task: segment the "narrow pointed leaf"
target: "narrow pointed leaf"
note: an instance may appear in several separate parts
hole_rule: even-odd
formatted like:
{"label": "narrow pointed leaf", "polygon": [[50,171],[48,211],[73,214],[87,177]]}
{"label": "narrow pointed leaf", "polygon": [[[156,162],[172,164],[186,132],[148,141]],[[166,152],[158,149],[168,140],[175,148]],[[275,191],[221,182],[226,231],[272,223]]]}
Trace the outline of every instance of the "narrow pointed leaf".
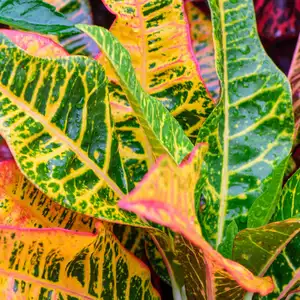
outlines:
{"label": "narrow pointed leaf", "polygon": [[286,78],[277,68],[266,54],[260,42],[256,29],[255,18],[252,0],[209,0],[213,21],[217,71],[221,82],[222,92],[220,103],[209,117],[199,133],[198,142],[208,142],[210,149],[205,159],[209,171],[204,193],[206,203],[200,220],[204,234],[214,246],[218,246],[224,239],[227,227],[234,219],[240,230],[246,227],[248,211],[256,198],[260,196],[268,186],[273,171],[289,154],[292,144],[292,139],[294,126],[293,122],[290,87]]}
{"label": "narrow pointed leaf", "polygon": [[70,57],[53,59],[32,57],[17,47],[4,36],[0,34],[0,73],[1,77],[0,88],[0,132],[6,140],[22,172],[50,198],[67,207],[82,213],[107,220],[133,224],[145,224],[135,216],[128,214],[118,209],[115,202],[127,192],[127,185],[122,164],[118,151],[118,145],[111,118],[109,102],[107,96],[106,78],[103,70],[97,62],[83,57]]}
{"label": "narrow pointed leaf", "polygon": [[78,28],[92,37],[97,43],[112,66],[114,70],[118,75],[121,85],[127,96],[130,104],[139,120],[149,140],[155,156],[157,157],[167,152],[173,158],[176,163],[180,163],[185,156],[192,150],[193,145],[185,134],[177,121],[171,116],[166,108],[155,98],[146,93],[138,81],[131,63],[131,59],[128,52],[108,30],[99,27],[84,25],[77,25]]}
{"label": "narrow pointed leaf", "polygon": [[300,169],[298,169],[287,182],[284,187],[281,195],[280,199],[275,216],[274,220],[278,220],[277,221],[295,217],[300,217]]}
{"label": "narrow pointed leaf", "polygon": [[296,128],[295,139],[296,146],[300,141],[300,35],[299,35],[292,62],[290,68],[288,76],[289,79],[291,84],[293,97],[293,105]]}
{"label": "narrow pointed leaf", "polygon": [[185,6],[185,10],[188,18],[190,29],[190,33],[193,50],[200,67],[200,72],[204,82],[213,98],[216,102],[218,100],[220,93],[220,89],[219,80],[216,72],[214,52],[213,36],[212,27],[212,23],[209,17],[202,11],[198,8],[190,1],[186,1]]}
{"label": "narrow pointed leaf", "polygon": [[[83,23],[84,24],[93,24],[93,20],[92,15],[91,8],[88,0],[43,0],[46,2],[56,7],[57,11],[62,13],[68,20],[75,24]],[[59,41],[70,54],[77,55],[83,55],[95,57],[99,53],[99,49],[94,41],[86,35],[80,32],[71,36],[64,35],[59,37]]]}
{"label": "narrow pointed leaf", "polygon": [[183,162],[178,168],[169,157],[163,157],[156,163],[154,167],[137,186],[134,190],[122,199],[119,203],[120,207],[134,212],[140,216],[149,220],[168,227],[172,230],[181,234],[203,252],[206,260],[214,265],[216,269],[228,272],[230,277],[237,281],[242,288],[253,292],[258,292],[264,295],[268,294],[273,289],[273,285],[269,278],[259,278],[254,276],[250,271],[233,261],[226,259],[209,245],[202,236],[195,209],[195,196],[200,175],[200,171],[206,148],[197,146],[187,161]]}
{"label": "narrow pointed leaf", "polygon": [[56,11],[55,7],[41,0],[0,0],[0,23],[1,23],[17,28],[30,31],[34,31],[45,34],[72,34],[80,32],[74,27],[73,23],[68,20],[60,13]]}
{"label": "narrow pointed leaf", "polygon": [[122,247],[114,235],[101,226],[97,236],[58,229],[23,229],[0,226],[0,294],[3,299],[15,298],[22,299],[39,299],[43,297],[51,299],[160,299],[159,295],[151,285],[150,273],[146,266]]}
{"label": "narrow pointed leaf", "polygon": [[213,108],[213,102],[208,95],[205,87],[201,79],[199,70],[193,52],[190,39],[187,19],[185,15],[183,1],[181,0],[171,0],[162,2],[158,6],[156,1],[150,1],[132,0],[125,3],[121,3],[115,0],[105,0],[104,4],[116,15],[116,19],[110,29],[110,31],[129,52],[132,59],[132,63],[142,87],[146,92],[160,100],[178,121],[183,128],[186,134],[194,143],[199,129]]}

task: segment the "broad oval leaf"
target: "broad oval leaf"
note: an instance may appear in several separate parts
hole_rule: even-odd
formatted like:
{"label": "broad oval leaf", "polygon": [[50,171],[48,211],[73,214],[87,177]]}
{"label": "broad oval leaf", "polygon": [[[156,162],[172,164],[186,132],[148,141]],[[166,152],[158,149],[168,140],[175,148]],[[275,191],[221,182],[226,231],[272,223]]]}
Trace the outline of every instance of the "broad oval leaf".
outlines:
{"label": "broad oval leaf", "polygon": [[[161,101],[177,120],[183,128],[188,137],[195,142],[199,129],[213,108],[213,104],[202,81],[191,44],[188,24],[182,0],[172,0],[164,1],[157,5],[157,1],[153,0],[148,1],[132,0],[122,3],[116,0],[105,0],[104,4],[116,15],[116,19],[109,30],[129,52],[132,59],[132,64],[143,89],[152,96]],[[108,77],[114,74],[108,73]]]}
{"label": "broad oval leaf", "polygon": [[143,89],[136,77],[135,72],[132,66],[130,56],[128,52],[108,30],[96,26],[82,25],[75,25],[80,29],[89,35],[95,40],[117,74],[119,78],[122,88],[125,92],[129,102],[140,123],[143,128],[152,148],[154,156],[158,157],[162,154],[168,153],[173,158],[176,163],[180,163],[185,156],[192,150],[193,145],[182,129],[177,121],[173,118],[165,107],[155,98],[147,94]]}
{"label": "broad oval leaf", "polygon": [[191,2],[186,0],[185,5],[185,10],[188,18],[190,29],[190,33],[192,46],[197,60],[200,67],[201,76],[214,100],[217,101],[219,97],[220,93],[220,86],[218,77],[216,71],[214,54],[215,54],[213,42],[212,23],[209,17],[202,11]]}
{"label": "broad oval leaf", "polygon": [[33,0],[29,1],[19,0],[0,0],[0,23],[2,23],[20,29],[39,32],[45,34],[59,34],[57,35],[79,33],[78,29],[75,28],[73,23],[68,20],[60,13],[56,11],[55,7],[41,0]]}
{"label": "broad oval leaf", "polygon": [[201,172],[201,167],[206,148],[197,146],[187,161],[183,162],[179,167],[167,156],[160,159],[153,168],[137,186],[134,190],[124,197],[119,203],[120,207],[134,212],[140,216],[149,220],[168,227],[172,230],[181,234],[195,246],[200,249],[208,263],[213,264],[215,269],[228,273],[230,278],[232,278],[244,289],[253,292],[258,292],[265,295],[271,292],[274,286],[270,278],[263,278],[255,277],[250,271],[233,261],[226,259],[209,245],[202,236],[200,226],[198,222],[195,207],[195,195],[198,195],[197,187]]}
{"label": "broad oval leaf", "polygon": [[73,57],[54,59],[33,57],[22,51],[1,34],[0,37],[1,42],[0,53],[0,72],[1,76],[0,89],[0,132],[6,140],[15,158],[23,173],[46,194],[52,199],[67,207],[82,213],[108,220],[122,223],[144,225],[141,220],[118,209],[115,202],[127,192],[127,185],[122,164],[118,151],[118,145],[111,118],[110,106],[107,96],[106,78],[102,67],[95,61],[82,57]]}
{"label": "broad oval leaf", "polygon": [[0,226],[0,269],[0,294],[3,299],[14,298],[39,299],[43,297],[51,299],[160,299],[158,292],[151,286],[150,273],[146,266],[123,248],[113,234],[99,224],[98,229],[98,236],[85,233],[78,233],[61,229],[23,229]]}
{"label": "broad oval leaf", "polygon": [[216,65],[222,88],[220,103],[209,117],[199,133],[198,142],[209,142],[209,151],[205,159],[209,171],[207,181],[203,190],[206,202],[200,220],[204,234],[214,246],[218,247],[225,237],[227,227],[234,219],[240,230],[246,227],[248,211],[255,199],[259,197],[267,188],[273,171],[287,156],[291,149],[294,126],[293,122],[290,87],[286,78],[277,68],[266,54],[261,44],[256,30],[254,10],[252,0],[209,0],[212,15],[216,53]]}

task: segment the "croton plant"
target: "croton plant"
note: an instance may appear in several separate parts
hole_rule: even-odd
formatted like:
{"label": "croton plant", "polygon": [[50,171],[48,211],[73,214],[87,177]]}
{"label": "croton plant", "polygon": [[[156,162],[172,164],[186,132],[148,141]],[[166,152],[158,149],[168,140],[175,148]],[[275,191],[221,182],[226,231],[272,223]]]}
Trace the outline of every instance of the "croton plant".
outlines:
{"label": "croton plant", "polygon": [[293,114],[292,94],[294,96],[294,111],[298,112],[300,97],[300,51],[298,46],[289,75],[293,93],[288,79],[275,65],[265,52],[259,39],[252,0],[209,0],[211,20],[190,2],[179,0],[103,0],[104,5],[116,18],[109,30],[93,24],[88,3],[80,0],[0,0],[0,22],[7,27],[0,30],[0,133],[5,141],[0,148],[10,147],[0,165],[0,299],[170,299],[162,287],[171,286],[174,299],[299,299],[300,282],[300,169],[293,168],[291,154],[299,142],[299,114]]}

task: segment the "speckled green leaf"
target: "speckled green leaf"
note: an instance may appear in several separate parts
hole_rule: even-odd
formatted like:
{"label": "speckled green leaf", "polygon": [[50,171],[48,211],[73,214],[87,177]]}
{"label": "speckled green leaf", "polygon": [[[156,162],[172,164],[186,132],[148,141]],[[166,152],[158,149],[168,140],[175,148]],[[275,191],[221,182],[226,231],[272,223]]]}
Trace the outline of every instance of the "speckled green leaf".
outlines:
{"label": "speckled green leaf", "polygon": [[118,145],[111,118],[110,108],[107,93],[106,79],[103,69],[96,61],[81,57],[70,57],[54,59],[44,59],[31,56],[21,50],[1,34],[0,39],[0,133],[4,136],[19,166],[25,175],[47,195],[52,199],[67,207],[82,213],[107,220],[130,224],[145,224],[135,216],[119,209],[116,205],[117,200],[127,192],[127,184],[122,163],[118,151]]}
{"label": "speckled green leaf", "polygon": [[247,227],[252,228],[259,227],[268,224],[274,213],[279,200],[282,188],[283,179],[286,167],[289,157],[285,158],[276,168],[273,172],[267,188],[262,195],[255,200],[250,209],[248,214],[248,218]]}
{"label": "speckled green leaf", "polygon": [[232,252],[234,240],[238,232],[238,228],[234,220],[229,224],[229,225],[226,231],[226,235],[222,243],[219,245],[218,250],[225,258],[232,259]]}
{"label": "speckled green leaf", "polygon": [[154,155],[158,157],[162,154],[167,153],[173,158],[176,163],[180,163],[184,157],[192,151],[193,145],[185,134],[179,124],[171,115],[161,102],[157,101],[154,97],[148,95],[142,88],[137,79],[131,63],[131,59],[129,54],[111,33],[105,29],[100,27],[84,25],[77,25],[78,28],[92,37],[97,43],[111,64],[113,68],[119,77],[121,85],[126,94],[130,104],[144,130],[153,150]]}
{"label": "speckled green leaf", "polygon": [[93,235],[58,229],[31,229],[9,228],[0,226],[0,293],[1,299],[47,299],[51,300],[108,299],[161,299],[151,284],[149,269],[139,260],[123,248],[113,234],[102,226],[98,226],[98,235]]}
{"label": "speckled green leaf", "polygon": [[[46,2],[56,7],[57,11],[62,13],[68,20],[75,24],[83,23],[84,24],[92,24],[93,22],[91,8],[88,0],[43,0]],[[99,49],[94,41],[85,34],[80,32],[69,37],[66,35],[60,36],[59,41],[62,46],[71,54],[76,55],[86,55],[95,57],[99,53]]]}
{"label": "speckled green leaf", "polygon": [[209,0],[212,15],[216,53],[216,65],[222,88],[221,101],[199,131],[198,142],[205,141],[209,143],[209,151],[205,159],[208,169],[208,176],[204,191],[206,202],[200,220],[204,234],[213,246],[217,246],[223,241],[227,227],[233,219],[241,230],[246,227],[248,211],[253,203],[264,191],[273,171],[290,152],[294,127],[292,109],[290,88],[287,79],[277,68],[266,54],[261,44],[256,30],[254,10],[252,0]]}
{"label": "speckled green leaf", "polygon": [[61,13],[57,12],[53,6],[46,3],[41,0],[0,0],[0,22],[7,25],[24,30],[35,31],[46,34],[59,34],[57,35],[79,33],[78,29],[74,27],[73,23],[66,19]]}

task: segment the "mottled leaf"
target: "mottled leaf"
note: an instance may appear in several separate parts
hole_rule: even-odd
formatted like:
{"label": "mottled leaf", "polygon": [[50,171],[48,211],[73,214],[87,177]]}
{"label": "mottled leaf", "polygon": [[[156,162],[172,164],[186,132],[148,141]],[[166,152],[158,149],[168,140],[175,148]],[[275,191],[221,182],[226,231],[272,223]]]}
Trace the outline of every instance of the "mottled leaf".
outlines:
{"label": "mottled leaf", "polygon": [[162,154],[167,153],[173,158],[176,163],[180,163],[185,156],[192,150],[193,145],[184,132],[177,121],[171,116],[166,108],[155,98],[146,93],[138,81],[131,63],[131,59],[128,52],[108,30],[99,27],[84,25],[77,25],[78,28],[92,37],[97,43],[112,66],[114,70],[118,75],[122,88],[125,92],[133,110],[144,130],[153,150],[153,154],[158,157]]}
{"label": "mottled leaf", "polygon": [[300,35],[299,35],[292,62],[290,68],[288,76],[292,88],[293,100],[293,105],[295,120],[296,129],[295,136],[295,144],[297,145],[300,141]]}
{"label": "mottled leaf", "polygon": [[79,31],[74,27],[73,23],[66,19],[61,13],[57,12],[53,6],[46,3],[41,0],[0,0],[0,23],[2,23],[20,29],[39,32],[45,34],[57,34],[57,35],[78,33]]}
{"label": "mottled leaf", "polygon": [[22,172],[50,198],[67,207],[82,213],[111,221],[117,221],[123,223],[144,225],[141,220],[118,209],[115,202],[127,192],[127,186],[124,171],[118,151],[118,145],[111,118],[105,75],[101,66],[95,61],[82,57],[70,57],[53,59],[33,57],[22,51],[1,34],[0,44],[0,132],[6,140]]}
{"label": "mottled leaf", "polygon": [[[93,24],[93,20],[92,15],[91,8],[88,0],[43,0],[46,2],[56,7],[57,11],[62,13],[68,20],[75,24],[83,23],[84,24]],[[99,49],[94,41],[86,35],[82,33],[78,33],[71,36],[60,36],[59,41],[70,54],[79,55],[85,55],[94,57],[99,53]]]}
{"label": "mottled leaf", "polygon": [[134,212],[140,216],[149,220],[168,227],[172,230],[181,234],[202,251],[207,261],[214,265],[215,270],[227,272],[242,288],[253,292],[257,291],[264,295],[268,294],[273,289],[273,285],[269,278],[260,278],[256,277],[249,271],[233,261],[226,259],[209,245],[202,236],[195,209],[195,201],[194,197],[197,192],[197,184],[201,173],[200,171],[206,148],[197,146],[187,161],[183,162],[179,167],[167,156],[161,158],[155,165],[155,166],[137,186],[134,190],[127,195],[119,202],[119,206]]}
{"label": "mottled leaf", "polygon": [[110,29],[110,31],[121,43],[129,52],[132,59],[132,63],[142,87],[146,92],[160,100],[178,121],[183,128],[186,134],[194,142],[200,127],[213,108],[213,103],[208,95],[205,87],[201,79],[199,71],[190,42],[189,30],[182,0],[170,0],[159,2],[152,0],[148,1],[132,0],[122,3],[115,0],[105,0],[104,2],[110,11],[116,14],[116,19]]}
{"label": "mottled leaf", "polygon": [[220,103],[209,117],[199,133],[198,142],[209,142],[209,151],[205,159],[208,170],[208,177],[203,191],[205,198],[205,207],[202,211],[200,221],[204,234],[213,246],[217,247],[223,240],[226,234],[227,227],[234,219],[240,230],[246,227],[248,211],[255,200],[265,191],[271,178],[271,174],[290,152],[294,127],[292,113],[291,97],[289,84],[286,78],[277,68],[266,54],[261,44],[256,30],[254,10],[252,0],[209,0],[211,9],[214,31],[217,71],[221,82],[222,92]]}
{"label": "mottled leaf", "polygon": [[116,238],[99,223],[98,234],[94,236],[90,234],[78,233],[61,229],[23,229],[0,226],[0,269],[0,294],[3,299],[39,299],[43,298],[52,299],[153,299],[161,298],[151,285],[150,273],[146,266],[122,247]]}
{"label": "mottled leaf", "polygon": [[232,252],[234,240],[238,232],[238,228],[234,220],[229,224],[229,225],[226,231],[226,235],[223,241],[219,246],[218,248],[218,252],[220,253],[226,258],[232,259]]}
{"label": "mottled leaf", "polygon": [[212,24],[210,18],[190,1],[186,1],[185,5],[185,9],[188,19],[190,27],[190,33],[193,50],[200,67],[200,73],[210,93],[215,101],[217,101],[219,97],[220,93],[220,89],[218,77],[216,71],[214,53],[213,37],[212,28]]}
{"label": "mottled leaf", "polygon": [[269,183],[269,185],[261,196],[256,199],[249,210],[248,214],[248,218],[247,227],[252,228],[259,227],[268,224],[272,217],[276,209],[280,196],[282,189],[283,178],[285,173],[286,165],[290,157],[285,158],[273,172],[272,177]]}

